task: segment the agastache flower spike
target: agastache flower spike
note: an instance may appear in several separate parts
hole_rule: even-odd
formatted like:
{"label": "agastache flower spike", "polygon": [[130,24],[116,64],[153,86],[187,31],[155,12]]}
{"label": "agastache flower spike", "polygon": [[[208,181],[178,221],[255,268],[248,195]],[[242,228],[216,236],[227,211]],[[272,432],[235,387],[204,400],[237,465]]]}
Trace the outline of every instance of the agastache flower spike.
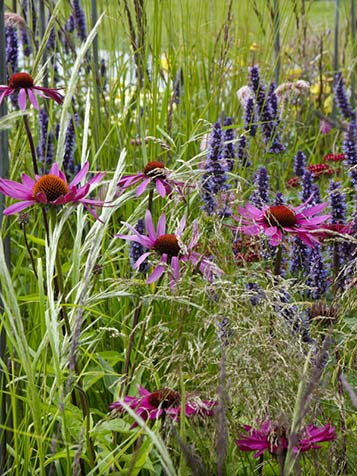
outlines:
{"label": "agastache flower spike", "polygon": [[352,120],[348,127],[348,131],[344,133],[343,147],[346,158],[346,163],[349,168],[348,172],[353,186],[357,191],[357,133],[356,120]]}
{"label": "agastache flower spike", "polygon": [[338,72],[335,76],[335,84],[334,89],[335,97],[335,101],[340,112],[343,117],[347,120],[351,119],[355,120],[355,115],[349,103],[346,92],[344,81],[341,72]]}
{"label": "agastache flower spike", "polygon": [[56,89],[50,88],[45,88],[34,84],[34,80],[28,73],[20,72],[12,75],[9,80],[7,86],[3,85],[0,85],[0,104],[4,98],[18,93],[18,104],[21,110],[25,110],[26,106],[27,96],[35,109],[39,110],[39,107],[36,96],[52,99],[59,104],[63,103],[64,98],[62,94],[58,93],[58,89],[63,89],[61,88]]}
{"label": "agastache flower spike", "polygon": [[222,158],[226,165],[225,167],[227,171],[232,171],[234,165],[234,161],[236,156],[235,147],[233,143],[234,137],[234,131],[232,127],[233,122],[231,118],[227,117],[224,122],[224,126],[228,128],[223,131],[223,145],[221,154]]}
{"label": "agastache flower spike", "polygon": [[251,201],[259,208],[268,203],[269,199],[269,178],[266,167],[260,167],[256,176],[255,182],[255,186],[256,190],[255,190],[250,198]]}
{"label": "agastache flower spike", "polygon": [[36,149],[38,158],[42,163],[44,167],[44,170],[46,170],[46,165],[51,164],[54,155],[53,136],[53,132],[48,130],[49,124],[49,120],[48,113],[46,108],[42,108],[39,113],[40,138],[40,142]]}
{"label": "agastache flower spike", "polygon": [[78,37],[83,41],[85,41],[87,37],[87,30],[85,14],[80,4],[80,0],[72,0],[73,17],[75,22],[76,30],[77,28]]}
{"label": "agastache flower spike", "polygon": [[327,288],[327,273],[325,269],[324,263],[318,246],[317,246],[311,250],[311,253],[309,258],[310,266],[307,282],[307,285],[313,289],[309,293],[314,300],[320,299],[326,292]]}
{"label": "agastache flower spike", "polygon": [[306,166],[306,158],[305,154],[301,151],[299,150],[296,154],[295,158],[294,159],[294,172],[296,176],[302,177],[304,174]]}
{"label": "agastache flower spike", "polygon": [[5,30],[6,40],[6,61],[9,66],[10,64],[11,72],[14,73],[18,70],[18,38],[16,29],[12,26],[7,26]]}

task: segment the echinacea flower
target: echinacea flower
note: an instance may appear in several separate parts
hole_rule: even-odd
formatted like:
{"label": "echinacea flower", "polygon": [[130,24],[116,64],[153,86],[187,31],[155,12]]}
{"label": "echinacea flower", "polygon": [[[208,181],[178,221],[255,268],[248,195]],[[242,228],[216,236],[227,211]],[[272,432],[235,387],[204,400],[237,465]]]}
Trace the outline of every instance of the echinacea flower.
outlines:
{"label": "echinacea flower", "polygon": [[305,202],[297,207],[292,207],[285,205],[264,206],[261,210],[248,202],[245,207],[239,207],[238,211],[241,217],[233,216],[234,219],[241,222],[241,226],[234,228],[238,231],[251,236],[256,236],[263,232],[269,239],[269,244],[273,246],[279,246],[285,234],[290,234],[297,235],[307,246],[312,247],[319,242],[315,234],[321,229],[320,225],[328,219],[331,215],[316,215],[328,206],[327,202],[308,207],[309,199]]}
{"label": "echinacea flower", "polygon": [[137,270],[143,262],[154,252],[161,256],[160,262],[157,265],[146,281],[149,284],[159,279],[170,265],[170,286],[173,287],[179,279],[180,275],[180,262],[190,262],[197,267],[208,280],[212,280],[213,275],[220,275],[221,271],[217,266],[202,255],[194,250],[198,242],[199,235],[197,222],[194,222],[192,236],[189,244],[186,247],[182,242],[181,236],[186,225],[186,216],[182,218],[176,230],[175,234],[166,234],[166,219],[165,214],[161,215],[158,221],[157,229],[155,230],[150,210],[147,210],[145,216],[145,226],[147,235],[142,234],[130,224],[123,222],[134,235],[124,235],[118,234],[117,237],[132,241],[139,243],[149,250],[142,254],[133,266]]}
{"label": "echinacea flower", "polygon": [[161,197],[170,196],[174,185],[178,186],[182,184],[174,181],[169,178],[169,172],[161,161],[153,161],[146,164],[143,171],[132,175],[123,176],[119,181],[117,185],[123,189],[123,190],[142,181],[142,183],[137,187],[136,196],[142,195],[150,183],[153,182],[157,191]]}
{"label": "echinacea flower", "polygon": [[11,180],[0,178],[0,192],[9,197],[19,200],[21,201],[14,204],[4,210],[4,215],[11,215],[19,212],[34,204],[38,203],[44,205],[62,205],[68,203],[82,203],[96,219],[95,213],[91,210],[91,206],[103,206],[103,201],[95,200],[84,198],[88,195],[91,185],[100,182],[104,175],[103,173],[95,174],[84,186],[78,186],[88,172],[90,163],[86,162],[81,169],[69,184],[63,172],[59,170],[57,162],[53,164],[48,175],[38,176],[34,179],[25,174],[22,174],[22,183],[16,182]]}
{"label": "echinacea flower", "polygon": [[[287,451],[289,443],[287,430],[284,426],[274,425],[269,419],[261,425],[260,429],[254,429],[248,425],[244,425],[245,434],[241,434],[236,442],[238,448],[242,451],[256,451],[254,457],[260,457],[266,450],[272,454],[277,455],[282,455]],[[318,443],[335,440],[336,436],[335,428],[329,424],[319,427],[309,424],[300,432],[297,443],[293,448],[294,453],[305,452],[314,449],[318,449],[321,447]]]}
{"label": "echinacea flower", "polygon": [[[139,386],[139,397],[125,396],[123,402],[133,409],[138,416],[144,420],[156,420],[167,416],[176,421],[179,419],[181,411],[181,394],[169,388],[163,388],[150,392],[143,387]],[[214,406],[218,403],[215,401],[202,400],[193,394],[187,394],[184,408],[185,412],[185,416],[190,417],[194,415],[203,416],[212,416]],[[124,409],[120,401],[111,403],[110,408],[123,413]],[[132,428],[137,426],[136,421],[132,426]]]}
{"label": "echinacea flower", "polygon": [[18,104],[21,111],[26,109],[27,96],[35,109],[40,110],[36,96],[52,99],[59,104],[63,104],[64,96],[58,92],[58,89],[48,88],[42,87],[34,84],[33,78],[27,73],[23,72],[13,74],[9,79],[8,85],[0,85],[0,105],[5,97],[18,94]]}

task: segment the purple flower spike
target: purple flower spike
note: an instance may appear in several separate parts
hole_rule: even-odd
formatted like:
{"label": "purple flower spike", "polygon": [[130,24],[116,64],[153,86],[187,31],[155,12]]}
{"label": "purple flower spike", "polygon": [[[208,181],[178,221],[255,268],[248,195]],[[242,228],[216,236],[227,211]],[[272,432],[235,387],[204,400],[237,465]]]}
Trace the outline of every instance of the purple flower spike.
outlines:
{"label": "purple flower spike", "polygon": [[154,269],[147,280],[147,284],[157,281],[165,272],[170,266],[170,287],[174,288],[180,277],[180,262],[189,262],[198,267],[199,271],[211,282],[214,276],[219,276],[222,272],[217,266],[202,255],[194,250],[198,242],[199,236],[198,227],[195,221],[193,227],[193,232],[190,243],[183,248],[181,237],[186,224],[186,217],[182,218],[176,230],[175,234],[166,234],[166,219],[165,214],[162,214],[159,219],[156,230],[152,218],[151,211],[147,209],[145,219],[146,235],[142,234],[128,223],[124,223],[134,235],[124,235],[118,234],[117,237],[138,243],[149,250],[142,254],[133,266],[136,270],[152,253],[156,252],[161,257],[159,262]]}
{"label": "purple flower spike", "polygon": [[8,26],[5,30],[6,42],[6,62],[10,65],[12,74],[18,70],[18,38],[16,29],[12,26]]}
{"label": "purple flower spike", "polygon": [[340,112],[343,117],[347,120],[351,119],[355,119],[355,115],[349,103],[346,92],[346,91],[344,82],[341,71],[335,75],[335,84],[334,89],[335,97],[335,101]]}
{"label": "purple flower spike", "polygon": [[357,191],[357,129],[355,120],[352,120],[348,127],[348,131],[344,133],[343,147],[346,158],[346,163],[349,169],[348,172],[353,186]]}
{"label": "purple flower spike", "polygon": [[304,174],[306,166],[306,158],[305,154],[301,151],[299,150],[296,155],[294,159],[294,172],[296,176],[302,177]]}
{"label": "purple flower spike", "polygon": [[34,84],[34,80],[29,74],[22,72],[13,74],[10,78],[7,86],[3,85],[0,85],[0,104],[4,98],[18,93],[18,105],[21,110],[26,110],[27,97],[35,109],[39,110],[39,107],[36,96],[52,99],[59,104],[63,103],[64,98],[62,94],[58,93],[58,89],[49,88],[45,88]]}

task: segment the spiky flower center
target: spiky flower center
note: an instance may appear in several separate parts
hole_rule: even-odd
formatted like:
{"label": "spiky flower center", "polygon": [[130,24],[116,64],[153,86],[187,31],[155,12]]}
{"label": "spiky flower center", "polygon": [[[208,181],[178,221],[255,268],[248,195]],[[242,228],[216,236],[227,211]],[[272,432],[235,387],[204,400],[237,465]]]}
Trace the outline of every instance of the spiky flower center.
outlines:
{"label": "spiky flower center", "polygon": [[144,174],[148,177],[154,178],[165,177],[165,170],[164,172],[165,167],[163,163],[158,161],[154,161],[147,163],[147,164],[144,169]]}
{"label": "spiky flower center", "polygon": [[69,189],[66,183],[59,177],[52,174],[48,174],[41,177],[36,183],[33,188],[33,197],[36,198],[39,193],[43,192],[46,196],[48,202],[52,202],[59,198],[59,197],[68,193]]}
{"label": "spiky flower center", "polygon": [[11,76],[9,80],[8,85],[10,88],[18,89],[23,88],[28,89],[32,88],[34,84],[34,80],[33,79],[29,74],[22,72],[18,73],[16,73]]}
{"label": "spiky flower center", "polygon": [[285,449],[287,446],[288,442],[287,435],[287,431],[285,427],[283,426],[275,425],[270,432],[268,436],[268,440],[270,444],[273,451],[271,452],[274,452],[274,448],[280,449],[278,448]]}
{"label": "spiky flower center", "polygon": [[180,394],[168,388],[164,388],[156,391],[150,394],[148,398],[149,403],[153,406],[157,408],[164,408],[164,409],[180,405]]}
{"label": "spiky flower center", "polygon": [[165,234],[159,236],[156,240],[153,247],[158,253],[162,254],[166,254],[171,257],[174,256],[178,256],[181,250],[177,237],[173,234]]}
{"label": "spiky flower center", "polygon": [[292,227],[297,224],[296,214],[293,210],[288,207],[284,205],[276,205],[268,208],[265,213],[264,217],[267,224],[271,226],[277,226],[282,228],[285,227]]}

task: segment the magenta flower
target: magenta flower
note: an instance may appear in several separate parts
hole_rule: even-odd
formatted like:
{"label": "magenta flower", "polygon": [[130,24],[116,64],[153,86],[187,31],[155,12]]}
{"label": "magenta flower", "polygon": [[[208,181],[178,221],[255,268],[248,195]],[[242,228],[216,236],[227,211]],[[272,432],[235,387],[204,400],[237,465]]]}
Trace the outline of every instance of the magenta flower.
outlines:
{"label": "magenta flower", "polygon": [[247,202],[246,207],[239,207],[238,211],[243,218],[233,216],[234,219],[241,222],[242,226],[236,227],[235,229],[242,232],[247,235],[254,236],[258,235],[263,232],[269,239],[269,244],[273,246],[279,246],[285,234],[293,234],[298,236],[307,246],[312,247],[319,242],[316,234],[321,229],[320,225],[328,219],[330,215],[316,215],[328,206],[327,202],[315,206],[307,207],[309,200],[297,207],[293,207],[282,205],[264,206],[261,210]]}
{"label": "magenta flower", "polygon": [[152,161],[145,166],[143,172],[138,172],[137,174],[124,176],[120,179],[117,185],[123,188],[123,190],[142,181],[142,183],[137,187],[136,196],[142,195],[150,183],[154,182],[157,191],[161,197],[170,196],[174,186],[180,187],[182,183],[173,181],[169,177],[169,172],[165,167],[163,163],[158,161]]}
{"label": "magenta flower", "polygon": [[[181,411],[181,397],[179,393],[169,388],[165,388],[159,389],[151,393],[143,387],[139,386],[139,397],[125,396],[123,401],[140,417],[144,420],[156,420],[162,417],[168,416],[175,421],[179,419]],[[187,395],[185,406],[185,416],[190,417],[194,415],[205,416],[212,416],[214,406],[218,403],[214,401],[201,400],[196,395]],[[111,403],[110,408],[120,412],[124,411],[120,401]],[[132,426],[132,428],[137,426],[136,421]]]}
{"label": "magenta flower", "polygon": [[[265,451],[269,451],[271,454],[278,455],[284,454],[288,448],[289,443],[288,438],[287,431],[284,426],[274,425],[269,419],[261,425],[260,429],[254,429],[246,424],[244,427],[246,434],[241,434],[236,442],[237,445],[241,451],[256,451],[254,457],[260,457]],[[313,425],[307,425],[300,434],[297,445],[292,448],[295,453],[304,452],[313,449],[318,449],[321,447],[318,443],[335,440],[336,436],[335,428],[329,424],[326,424],[321,427],[317,427]]]}
{"label": "magenta flower", "polygon": [[64,96],[58,92],[58,89],[49,88],[45,88],[34,84],[33,78],[28,74],[24,72],[12,74],[7,85],[0,85],[0,105],[4,98],[18,93],[18,104],[21,111],[26,109],[27,96],[32,104],[38,111],[39,107],[36,96],[53,99],[55,101],[59,104],[63,104]]}
{"label": "magenta flower", "polygon": [[124,235],[118,234],[117,237],[136,242],[144,246],[148,251],[142,254],[134,265],[135,269],[139,268],[142,263],[154,252],[161,256],[160,261],[148,278],[147,284],[157,281],[167,269],[170,264],[170,286],[173,287],[180,278],[180,262],[190,262],[197,267],[206,278],[211,281],[214,275],[220,275],[222,272],[217,266],[202,255],[194,250],[198,242],[199,236],[197,221],[193,225],[193,233],[190,242],[186,247],[183,245],[181,237],[186,224],[186,220],[185,215],[181,220],[175,234],[166,234],[166,218],[164,213],[160,216],[156,231],[150,210],[147,210],[145,216],[145,224],[147,235],[142,235],[132,226],[124,221],[124,223],[134,235]]}
{"label": "magenta flower", "polygon": [[46,205],[62,205],[68,203],[82,203],[90,212],[96,218],[97,218],[90,206],[103,206],[103,202],[98,200],[93,200],[85,198],[89,192],[90,186],[99,182],[105,174],[101,173],[94,175],[84,186],[78,186],[79,182],[86,176],[90,164],[86,162],[78,173],[69,184],[63,172],[58,169],[57,163],[53,164],[49,174],[41,176],[36,175],[36,180],[22,173],[22,183],[0,178],[0,192],[9,197],[19,200],[21,201],[14,204],[4,210],[4,215],[11,215],[19,212],[34,204],[38,203]]}

